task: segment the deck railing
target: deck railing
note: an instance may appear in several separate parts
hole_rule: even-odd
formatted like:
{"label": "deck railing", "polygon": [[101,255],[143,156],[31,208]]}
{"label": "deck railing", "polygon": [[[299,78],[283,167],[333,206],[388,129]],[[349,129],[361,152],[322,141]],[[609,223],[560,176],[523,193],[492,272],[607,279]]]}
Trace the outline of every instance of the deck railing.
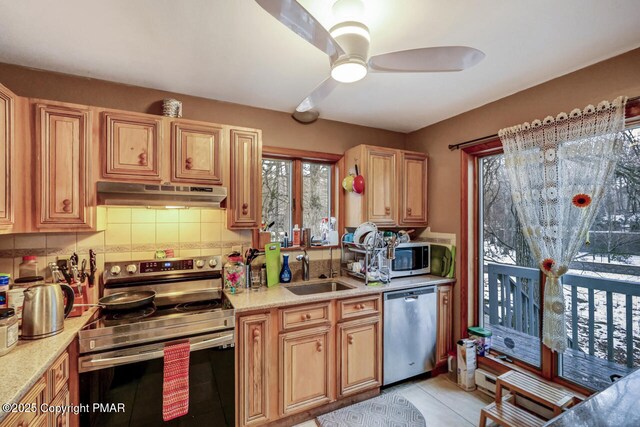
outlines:
{"label": "deck railing", "polygon": [[[570,274],[565,274],[562,279],[567,307],[568,346],[573,350],[630,368],[640,366],[640,283],[629,282]],[[538,269],[507,265],[488,263],[485,267],[488,277],[488,301],[485,297],[483,312],[488,316],[490,324],[506,327],[533,337],[539,337],[540,326],[539,285],[540,273]]]}

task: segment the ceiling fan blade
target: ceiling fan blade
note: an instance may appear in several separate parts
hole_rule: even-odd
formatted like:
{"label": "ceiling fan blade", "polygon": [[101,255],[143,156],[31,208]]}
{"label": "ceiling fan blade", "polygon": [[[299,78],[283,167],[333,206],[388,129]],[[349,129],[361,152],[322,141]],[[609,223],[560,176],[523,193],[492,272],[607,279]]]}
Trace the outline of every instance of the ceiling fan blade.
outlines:
{"label": "ceiling fan blade", "polygon": [[369,59],[369,66],[372,71],[383,72],[437,72],[460,71],[473,66],[480,62],[486,56],[483,52],[474,48],[462,46],[446,46],[440,47],[421,48],[394,52],[374,56]]}
{"label": "ceiling fan blade", "polygon": [[340,83],[330,77],[325,80],[313,90],[311,94],[304,99],[296,108],[296,112],[305,112],[310,110],[318,106]]}
{"label": "ceiling fan blade", "polygon": [[339,56],[344,54],[343,50],[324,27],[305,9],[296,0],[256,0],[257,3],[266,11],[287,27],[328,55],[333,63]]}

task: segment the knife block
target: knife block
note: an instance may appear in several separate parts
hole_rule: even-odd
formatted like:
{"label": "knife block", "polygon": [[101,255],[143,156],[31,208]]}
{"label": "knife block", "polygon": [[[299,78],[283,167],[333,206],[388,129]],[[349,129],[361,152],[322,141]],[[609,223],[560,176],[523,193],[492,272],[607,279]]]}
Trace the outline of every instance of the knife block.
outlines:
{"label": "knife block", "polygon": [[74,306],[71,311],[67,317],[80,317],[90,307],[82,306],[76,306],[76,304],[88,304],[87,292],[89,291],[87,280],[82,283],[82,293],[79,292],[77,283],[72,284],[71,286],[74,292]]}

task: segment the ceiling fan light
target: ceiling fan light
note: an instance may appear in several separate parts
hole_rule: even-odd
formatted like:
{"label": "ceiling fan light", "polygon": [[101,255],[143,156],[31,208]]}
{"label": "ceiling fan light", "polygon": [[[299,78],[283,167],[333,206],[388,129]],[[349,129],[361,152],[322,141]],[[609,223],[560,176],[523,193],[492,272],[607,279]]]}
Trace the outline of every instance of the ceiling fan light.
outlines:
{"label": "ceiling fan light", "polygon": [[349,21],[337,25],[333,27],[330,31],[330,35],[335,39],[337,39],[344,35],[356,35],[364,38],[370,43],[370,35],[368,27],[362,23],[353,21]]}
{"label": "ceiling fan light", "polygon": [[341,62],[339,61],[332,67],[331,76],[336,81],[344,83],[352,83],[363,79],[367,74],[368,70],[366,65],[363,61],[355,59]]}

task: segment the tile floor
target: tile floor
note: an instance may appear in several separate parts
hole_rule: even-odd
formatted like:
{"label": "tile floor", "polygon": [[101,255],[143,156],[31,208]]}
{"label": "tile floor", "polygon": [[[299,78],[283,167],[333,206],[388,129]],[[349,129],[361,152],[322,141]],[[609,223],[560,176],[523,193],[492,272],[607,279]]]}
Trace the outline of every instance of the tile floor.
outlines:
{"label": "tile floor", "polygon": [[[478,391],[466,392],[447,379],[445,375],[432,378],[415,380],[406,382],[383,390],[383,393],[390,392],[399,392],[413,404],[425,416],[427,427],[437,427],[441,426],[454,427],[467,427],[478,426],[481,409],[493,400],[492,398]],[[295,427],[317,427],[316,421],[310,420]]]}

